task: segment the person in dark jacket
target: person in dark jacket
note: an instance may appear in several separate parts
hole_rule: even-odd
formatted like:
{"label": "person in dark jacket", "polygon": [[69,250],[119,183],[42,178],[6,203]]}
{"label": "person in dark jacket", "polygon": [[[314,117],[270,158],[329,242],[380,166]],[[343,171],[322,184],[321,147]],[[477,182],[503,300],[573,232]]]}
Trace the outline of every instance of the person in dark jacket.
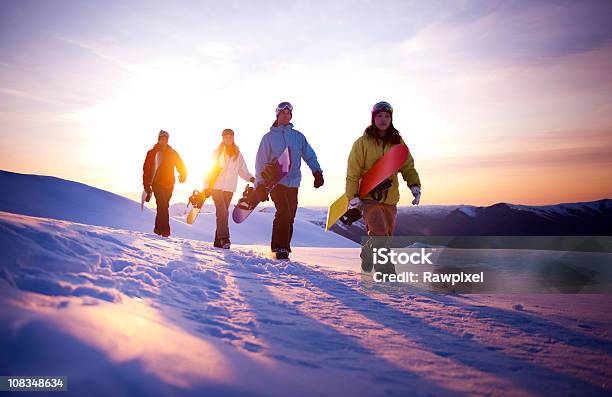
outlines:
{"label": "person in dark jacket", "polygon": [[169,211],[169,203],[172,196],[175,180],[175,167],[179,173],[179,182],[184,183],[187,176],[187,172],[184,164],[178,153],[168,144],[169,134],[167,131],[161,130],[158,135],[158,142],[152,149],[147,152],[146,158],[143,167],[143,185],[144,189],[147,194],[145,201],[149,202],[152,194],[155,196],[157,211],[155,223],[154,233],[166,237],[170,236]]}

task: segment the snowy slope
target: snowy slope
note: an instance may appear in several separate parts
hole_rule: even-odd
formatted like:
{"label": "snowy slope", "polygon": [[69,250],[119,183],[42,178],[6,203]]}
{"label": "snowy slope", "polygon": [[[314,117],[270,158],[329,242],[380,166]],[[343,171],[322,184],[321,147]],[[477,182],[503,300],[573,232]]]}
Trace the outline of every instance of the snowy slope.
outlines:
{"label": "snowy slope", "polygon": [[[228,395],[251,396],[313,396],[588,395],[608,395],[612,376],[612,299],[609,295],[455,296],[411,293],[362,287],[356,274],[341,267],[319,266],[317,256],[325,257],[326,248],[302,253],[300,261],[271,261],[259,253],[263,247],[242,247],[232,251],[213,249],[208,243],[177,238],[163,239],[142,233],[4,213],[0,213],[0,358],[0,374],[48,374],[69,376],[69,396],[179,396]],[[346,264],[355,259],[356,251],[333,249],[326,255]]]}
{"label": "snowy slope", "polygon": [[[0,170],[0,184],[3,188],[0,193],[0,211],[65,220],[81,223],[144,232],[153,232],[155,213],[149,209],[140,212],[140,204],[121,196],[83,184],[52,177],[20,174]],[[271,232],[273,212],[256,212],[243,225],[236,225],[230,219],[230,228],[232,236],[232,242],[242,244],[269,244]],[[293,246],[342,247],[356,247],[356,243],[333,233],[324,233],[321,228],[307,221],[297,219],[294,226]],[[210,241],[214,239],[215,224],[214,207],[206,206],[207,213],[203,213],[194,226],[187,225],[184,221],[185,217],[179,206],[173,206],[173,213],[178,216],[171,220],[173,236]]]}

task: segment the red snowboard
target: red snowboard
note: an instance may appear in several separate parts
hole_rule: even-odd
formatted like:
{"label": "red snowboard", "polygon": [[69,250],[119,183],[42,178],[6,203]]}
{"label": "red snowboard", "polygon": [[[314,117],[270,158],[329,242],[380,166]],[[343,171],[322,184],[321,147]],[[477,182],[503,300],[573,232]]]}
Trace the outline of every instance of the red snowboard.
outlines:
{"label": "red snowboard", "polygon": [[[399,144],[392,147],[379,159],[375,163],[371,169],[366,172],[361,178],[359,195],[362,199],[377,186],[391,176],[398,172],[407,159],[409,152],[407,146],[403,144]],[[349,203],[349,199],[343,194],[329,207],[328,211],[325,229],[327,231],[345,214],[348,209]]]}
{"label": "red snowboard", "polygon": [[359,194],[360,198],[365,198],[369,192],[382,182],[398,171],[408,158],[409,152],[408,147],[402,143],[391,147],[374,165],[363,177],[360,185]]}

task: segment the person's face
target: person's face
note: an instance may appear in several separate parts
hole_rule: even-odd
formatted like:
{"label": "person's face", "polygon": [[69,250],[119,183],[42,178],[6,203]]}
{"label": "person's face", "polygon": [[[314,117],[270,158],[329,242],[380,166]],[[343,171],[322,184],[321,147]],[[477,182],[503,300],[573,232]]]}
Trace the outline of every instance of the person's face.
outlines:
{"label": "person's face", "polygon": [[284,125],[288,124],[291,120],[292,118],[292,114],[290,110],[286,108],[279,113],[277,120],[279,125]]}
{"label": "person's face", "polygon": [[391,116],[388,112],[384,111],[377,113],[374,119],[374,122],[377,129],[382,132],[386,132],[386,131],[389,127],[391,123]]}
{"label": "person's face", "polygon": [[160,136],[158,139],[158,144],[163,148],[165,148],[168,144],[168,137],[166,136]]}
{"label": "person's face", "polygon": [[226,134],[222,137],[224,145],[229,146],[231,146],[234,142],[234,136],[230,134]]}

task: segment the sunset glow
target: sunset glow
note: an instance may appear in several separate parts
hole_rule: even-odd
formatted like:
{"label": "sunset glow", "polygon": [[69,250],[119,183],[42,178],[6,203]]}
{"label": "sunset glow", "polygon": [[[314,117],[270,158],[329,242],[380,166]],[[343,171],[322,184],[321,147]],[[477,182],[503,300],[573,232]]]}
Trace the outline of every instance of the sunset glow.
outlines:
{"label": "sunset glow", "polygon": [[[593,200],[612,196],[612,33],[610,7],[598,2],[508,4],[481,6],[470,3],[387,2],[375,3],[337,2],[314,5],[308,2],[268,3],[239,2],[134,3],[115,2],[91,3],[67,2],[8,2],[0,13],[0,121],[4,130],[0,151],[0,169],[57,176],[90,184],[134,199],[140,197],[142,164],[160,129],[170,131],[170,145],[178,151],[188,167],[188,183],[176,185],[173,201],[185,201],[190,191],[200,187],[213,149],[219,144],[224,127],[236,130],[236,141],[253,173],[258,142],[274,120],[274,107],[286,99],[294,104],[293,122],[316,150],[327,181],[322,189],[314,190],[310,171],[304,163],[300,205],[329,205],[344,189],[346,161],[351,145],[369,123],[371,105],[382,99],[394,104],[394,122],[411,149],[423,186],[422,204],[467,204],[486,205],[501,201],[534,204]],[[400,205],[409,205],[411,198],[407,188],[402,188]],[[240,182],[234,201],[245,183]]]}

